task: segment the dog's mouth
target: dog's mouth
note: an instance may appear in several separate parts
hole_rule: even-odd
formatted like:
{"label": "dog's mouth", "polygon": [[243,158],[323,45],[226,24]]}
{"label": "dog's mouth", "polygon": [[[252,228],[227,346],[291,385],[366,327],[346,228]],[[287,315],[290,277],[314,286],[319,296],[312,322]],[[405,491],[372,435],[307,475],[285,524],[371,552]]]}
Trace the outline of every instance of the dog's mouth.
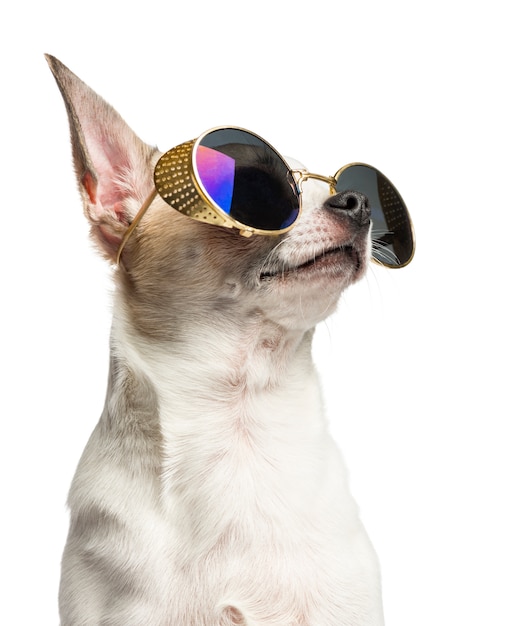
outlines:
{"label": "dog's mouth", "polygon": [[362,260],[358,251],[353,245],[341,245],[336,247],[325,250],[318,254],[297,265],[291,265],[278,261],[270,266],[266,266],[260,274],[260,281],[266,281],[271,280],[276,278],[283,279],[293,276],[303,276],[314,273],[327,273],[339,270],[347,270],[351,267],[354,273],[358,273],[362,266]]}

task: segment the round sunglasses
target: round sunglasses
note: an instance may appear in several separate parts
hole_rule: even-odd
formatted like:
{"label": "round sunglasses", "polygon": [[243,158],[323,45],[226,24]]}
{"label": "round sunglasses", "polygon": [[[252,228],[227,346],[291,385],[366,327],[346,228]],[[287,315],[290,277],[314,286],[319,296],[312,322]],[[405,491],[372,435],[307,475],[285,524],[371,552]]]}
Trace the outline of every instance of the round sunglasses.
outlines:
{"label": "round sunglasses", "polygon": [[347,191],[358,191],[366,196],[371,208],[372,230],[372,257],[377,263],[393,268],[404,267],[413,259],[415,245],[413,228],[406,205],[392,183],[376,168],[362,163],[353,163],[343,167],[331,178],[305,171],[291,169],[283,157],[266,141],[252,132],[237,127],[223,127],[209,130],[196,139],[179,145],[162,155],[154,169],[154,188],[129,226],[121,243],[117,256],[118,263],[127,240],[157,195],[179,212],[192,218],[209,224],[238,229],[241,235],[280,235],[294,226],[301,212],[302,183],[310,178],[326,181],[332,194]]}

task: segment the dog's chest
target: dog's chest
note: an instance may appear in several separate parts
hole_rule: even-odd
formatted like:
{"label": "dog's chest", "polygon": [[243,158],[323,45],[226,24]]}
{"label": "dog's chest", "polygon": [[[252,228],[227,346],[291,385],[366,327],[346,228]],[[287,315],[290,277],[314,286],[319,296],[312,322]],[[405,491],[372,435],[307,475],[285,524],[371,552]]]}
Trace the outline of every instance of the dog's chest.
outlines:
{"label": "dog's chest", "polygon": [[[238,614],[263,624],[309,624],[300,615],[306,615],[320,580],[331,567],[325,567],[332,558],[340,537],[332,537],[334,516],[338,516],[342,475],[338,456],[332,448],[323,429],[318,387],[315,377],[292,395],[290,390],[268,391],[222,401],[213,402],[212,393],[199,393],[181,411],[182,420],[171,419],[172,404],[177,411],[175,398],[163,394],[160,401],[163,447],[162,502],[173,533],[166,538],[170,558],[160,562],[166,570],[160,577],[175,588],[196,590],[197,597],[180,606],[175,595],[170,605],[178,623],[210,624],[228,624],[237,624]],[[339,494],[334,493],[328,475],[337,476]],[[326,590],[338,578],[329,575],[323,585]],[[192,605],[198,613],[194,616],[186,614]]]}
{"label": "dog's chest", "polygon": [[[65,559],[85,558],[97,595],[108,598],[104,580],[123,590],[123,611],[117,606],[112,609],[112,624],[231,626],[238,624],[266,626],[359,626],[359,622],[340,620],[346,613],[349,587],[361,595],[369,576],[375,576],[373,555],[349,493],[344,468],[338,451],[327,431],[316,372],[302,356],[291,362],[278,385],[268,374],[245,378],[223,363],[205,365],[199,358],[195,376],[191,376],[191,362],[183,358],[165,362],[155,349],[138,359],[132,358],[131,374],[116,366],[117,377],[111,382],[106,411],[79,468],[70,499],[71,509],[80,515],[86,509],[99,511],[101,524],[89,515],[72,529]],[[151,450],[152,462],[135,464],[134,450]],[[145,430],[150,418],[155,419],[156,429]]]}
{"label": "dog's chest", "polygon": [[180,399],[180,419],[176,418],[177,405],[176,398],[164,393],[160,400],[160,418],[163,441],[163,462],[162,485],[164,499],[172,503],[174,515],[184,499],[187,504],[187,512],[212,511],[215,517],[229,519],[245,514],[254,519],[256,512],[274,517],[274,513],[282,506],[299,513],[312,496],[326,460],[323,456],[327,436],[320,426],[323,422],[316,380],[307,380],[301,390],[276,389],[255,391],[239,389],[237,385],[231,389],[217,390],[206,388],[197,391],[195,398],[185,402],[182,393]]}
{"label": "dog's chest", "polygon": [[[131,362],[130,375],[114,367],[118,377],[111,382],[106,417],[121,419],[122,438],[104,424],[88,453],[81,472],[87,478],[90,470],[102,478],[102,489],[93,499],[95,506],[103,506],[103,493],[108,493],[112,532],[117,533],[115,550],[107,546],[103,530],[92,550],[100,572],[107,571],[109,580],[126,580],[134,605],[125,601],[126,611],[114,624],[133,624],[135,613],[147,606],[146,622],[155,625],[234,626],[238,624],[271,626],[342,626],[348,588],[359,588],[368,577],[360,555],[373,553],[359,523],[354,501],[350,495],[341,457],[326,428],[318,379],[305,344],[300,345],[285,367],[254,358],[235,358],[242,350],[230,353],[217,343],[217,359],[211,358],[214,351],[196,341],[188,354],[143,347],[133,351],[128,334],[116,353]],[[137,443],[127,438],[135,420],[145,421],[155,415],[157,437],[148,442],[154,462],[137,473],[129,462]],[[79,506],[92,495],[83,491],[88,480],[77,480],[72,499]],[[123,443],[114,469],[108,455]],[[134,389],[127,401],[127,389]]]}

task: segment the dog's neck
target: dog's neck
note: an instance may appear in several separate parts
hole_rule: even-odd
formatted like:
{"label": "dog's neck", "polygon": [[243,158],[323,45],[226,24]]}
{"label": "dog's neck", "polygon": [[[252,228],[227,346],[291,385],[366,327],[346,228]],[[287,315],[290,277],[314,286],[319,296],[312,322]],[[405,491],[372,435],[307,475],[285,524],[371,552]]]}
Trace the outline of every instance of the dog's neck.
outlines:
{"label": "dog's neck", "polygon": [[[148,439],[156,442],[152,473],[159,475],[154,484],[163,496],[160,501],[172,507],[186,506],[179,495],[182,488],[194,495],[201,510],[217,509],[224,496],[225,476],[237,477],[243,470],[247,473],[272,463],[280,468],[285,499],[297,501],[293,506],[305,506],[296,486],[305,482],[302,467],[290,459],[309,459],[319,444],[320,437],[325,438],[318,380],[311,356],[312,331],[287,331],[257,315],[244,329],[225,321],[225,330],[221,334],[216,323],[209,327],[195,325],[195,333],[185,332],[181,340],[165,345],[149,342],[135,332],[127,320],[116,313],[112,336],[113,367],[107,405],[119,410],[118,419],[127,421],[127,416],[136,415],[137,428],[148,428]],[[261,488],[272,493],[274,477],[270,475],[270,483],[266,486],[266,473],[260,469]],[[127,394],[127,387],[139,388],[132,394]],[[202,545],[202,537],[195,537],[195,544]]]}
{"label": "dog's neck", "polygon": [[301,377],[307,375],[312,368],[311,347],[314,329],[304,330],[288,329],[269,319],[259,310],[255,308],[244,315],[245,322],[241,324],[241,312],[214,312],[200,320],[198,313],[193,316],[190,323],[184,315],[174,326],[174,336],[169,341],[155,340],[140,333],[124,312],[128,308],[117,302],[112,332],[112,349],[128,363],[135,373],[139,372],[152,382],[161,401],[166,397],[188,398],[188,402],[195,405],[204,399],[210,407],[214,396],[232,403],[235,395],[239,398],[268,392],[287,384],[295,375],[296,368],[301,367]]}
{"label": "dog's neck", "polygon": [[[272,413],[270,403],[283,395],[293,404],[306,393],[312,394],[311,386],[317,390],[318,382],[311,354],[313,330],[288,330],[267,319],[258,310],[247,316],[245,326],[232,320],[227,315],[212,318],[199,325],[197,316],[189,329],[187,322],[182,321],[178,338],[166,343],[142,336],[123,313],[124,308],[118,306],[115,313],[111,341],[113,354],[117,361],[125,363],[133,376],[140,381],[147,381],[155,396],[158,408],[160,426],[163,430],[181,423],[196,434],[210,432],[218,426],[225,428],[227,423],[262,414],[263,406],[268,406],[268,414]],[[207,414],[211,423],[207,430],[198,430],[198,422]],[[277,413],[282,416],[285,410],[278,409]]]}

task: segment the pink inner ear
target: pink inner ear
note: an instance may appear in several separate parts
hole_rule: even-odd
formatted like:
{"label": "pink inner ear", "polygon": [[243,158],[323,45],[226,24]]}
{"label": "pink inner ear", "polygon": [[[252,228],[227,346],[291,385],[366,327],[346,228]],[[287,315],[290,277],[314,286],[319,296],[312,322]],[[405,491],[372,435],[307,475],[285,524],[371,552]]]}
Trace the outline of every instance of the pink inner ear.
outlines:
{"label": "pink inner ear", "polygon": [[96,196],[97,184],[92,175],[90,171],[86,171],[83,176],[81,182],[85,189],[92,204],[96,204]]}
{"label": "pink inner ear", "polygon": [[93,128],[93,134],[86,133],[86,141],[90,157],[94,167],[96,178],[89,170],[82,176],[82,183],[91,202],[91,209],[96,219],[102,222],[102,219],[115,217],[121,223],[126,224],[128,220],[124,206],[124,202],[130,194],[129,188],[123,184],[123,176],[129,169],[129,160],[124,151],[125,145],[121,141],[119,145],[113,145],[112,141],[96,134]]}

